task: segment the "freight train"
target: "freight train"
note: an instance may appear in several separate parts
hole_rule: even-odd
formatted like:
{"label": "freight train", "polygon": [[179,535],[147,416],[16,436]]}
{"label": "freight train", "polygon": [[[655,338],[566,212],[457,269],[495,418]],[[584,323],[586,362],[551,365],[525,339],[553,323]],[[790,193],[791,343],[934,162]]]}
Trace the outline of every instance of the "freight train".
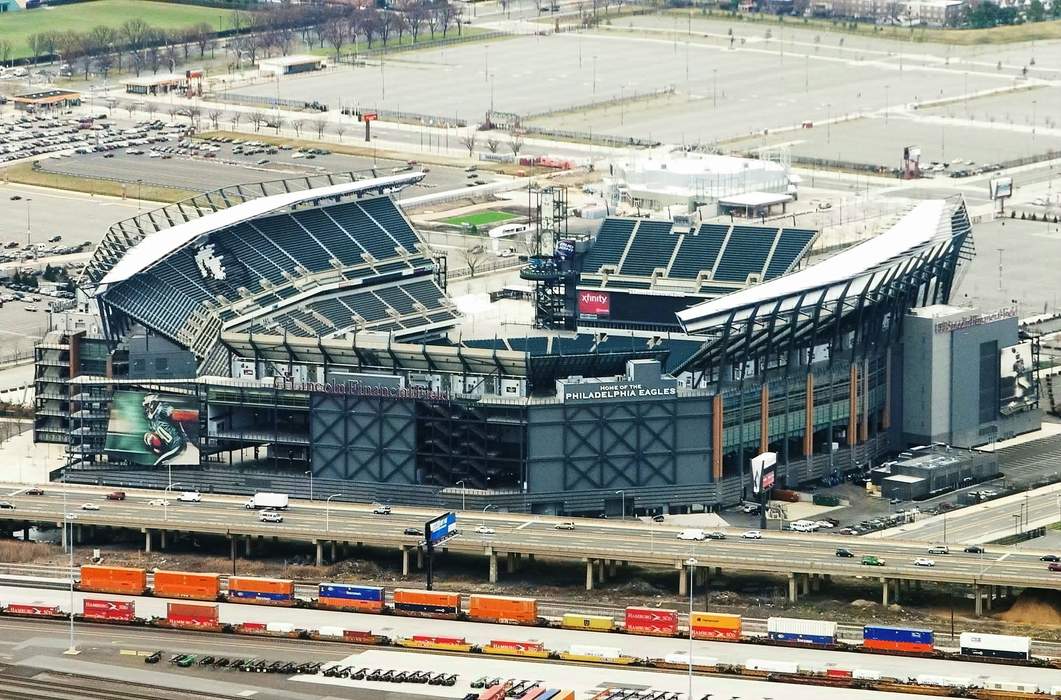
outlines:
{"label": "freight train", "polygon": [[[394,637],[336,626],[322,626],[308,630],[285,622],[255,622],[221,623],[218,602],[167,602],[165,617],[137,617],[135,600],[120,601],[85,598],[75,618],[83,622],[138,625],[195,631],[304,639],[362,645],[390,646],[464,654],[518,657],[617,666],[684,670],[691,668],[701,674],[737,675],[771,681],[927,695],[972,698],[979,700],[1057,700],[1061,695],[1061,685],[1043,689],[1032,683],[983,676],[969,677],[938,676],[924,674],[910,678],[888,677],[871,669],[832,663],[807,663],[779,660],[749,659],[740,664],[720,663],[717,658],[671,653],[661,658],[632,656],[615,647],[571,643],[570,648],[558,650],[546,648],[543,642],[495,639],[479,645],[462,637],[421,635]],[[22,617],[67,619],[70,612],[57,605],[11,602],[0,608],[0,614]],[[1003,642],[991,641],[995,646],[1013,645],[1012,637]],[[816,630],[806,631],[794,630],[786,634],[813,634]],[[881,635],[894,637],[897,627]],[[775,629],[789,625],[773,621]],[[982,640],[965,640],[971,643],[985,645]]]}
{"label": "freight train", "polygon": [[318,584],[316,597],[308,600],[296,596],[294,580],[155,570],[149,587],[145,569],[84,565],[77,588],[81,591],[125,595],[152,595],[160,598],[322,609],[528,626],[541,626],[593,631],[701,640],[823,648],[837,650],[1038,666],[1061,666],[1061,662],[1032,656],[1029,638],[962,632],[957,654],[937,648],[933,630],[879,625],[864,625],[861,643],[839,640],[835,621],[769,617],[766,636],[746,632],[741,615],[692,611],[689,626],[680,626],[677,610],[628,606],[620,620],[610,616],[567,613],[558,618],[540,616],[536,598],[468,594],[465,609],[461,593],[394,588],[389,605],[384,587],[327,582]]}

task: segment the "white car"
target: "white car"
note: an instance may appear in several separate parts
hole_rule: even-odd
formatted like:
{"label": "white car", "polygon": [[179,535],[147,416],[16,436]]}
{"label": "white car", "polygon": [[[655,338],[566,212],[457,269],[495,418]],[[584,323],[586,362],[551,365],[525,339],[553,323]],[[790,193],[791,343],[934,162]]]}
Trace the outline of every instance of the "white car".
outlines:
{"label": "white car", "polygon": [[819,521],[815,521],[815,524],[820,528],[829,529],[833,529],[834,525],[831,521],[821,520]]}
{"label": "white car", "polygon": [[555,525],[553,529],[560,530],[575,530],[575,523],[570,521],[565,521],[567,522],[562,522]]}
{"label": "white car", "polygon": [[913,562],[914,566],[923,567],[935,567],[935,561],[931,559],[922,557],[914,560]]}
{"label": "white car", "polygon": [[65,514],[66,519],[71,519],[69,520],[75,519],[79,516],[75,513],[70,512]]}
{"label": "white car", "polygon": [[89,511],[100,511],[100,506],[96,504],[92,503],[84,503],[81,507],[82,510]]}
{"label": "white car", "polygon": [[148,506],[163,507],[168,506],[168,501],[161,499],[153,499],[148,502]]}
{"label": "white car", "polygon": [[742,533],[741,537],[745,539],[762,539],[762,533],[757,530],[750,530]]}
{"label": "white car", "polygon": [[390,515],[392,511],[389,505],[380,504],[376,504],[372,510],[373,514],[382,515]]}
{"label": "white car", "polygon": [[491,528],[484,525],[481,525],[475,528],[475,533],[483,535],[491,535],[495,534],[495,529]]}

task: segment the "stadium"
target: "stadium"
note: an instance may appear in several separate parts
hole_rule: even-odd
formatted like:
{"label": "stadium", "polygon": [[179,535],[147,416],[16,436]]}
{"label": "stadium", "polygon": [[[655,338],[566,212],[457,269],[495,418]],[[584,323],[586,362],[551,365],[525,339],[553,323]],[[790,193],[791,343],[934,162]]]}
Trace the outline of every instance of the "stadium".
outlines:
{"label": "stadium", "polygon": [[[392,195],[424,176],[411,172],[384,177],[353,173],[227,187],[114,224],[85,269],[77,309],[37,347],[35,441],[67,444],[69,481],[162,487],[171,480],[206,491],[342,494],[345,499],[578,514],[692,512],[736,503],[752,495],[750,459],[761,452],[777,453],[776,483],[791,486],[860,470],[916,441],[980,444],[1037,427],[1037,396],[1003,392],[999,361],[1020,346],[1015,318],[1005,314],[966,323],[970,310],[948,306],[957,277],[974,251],[970,221],[961,198],[918,202],[875,238],[811,260],[818,233],[777,222],[755,225],[608,217],[592,235],[567,236],[564,206],[538,226],[542,252],[529,258],[518,274],[533,286],[532,300],[499,299],[533,312],[534,322],[520,328],[472,325],[449,294],[446,259],[424,242]],[[952,409],[947,425],[925,418],[926,408],[904,394],[905,377],[951,383],[947,404],[975,407],[972,417]],[[948,341],[947,363],[920,354],[925,332]],[[981,382],[960,380],[952,368],[977,352]]]}

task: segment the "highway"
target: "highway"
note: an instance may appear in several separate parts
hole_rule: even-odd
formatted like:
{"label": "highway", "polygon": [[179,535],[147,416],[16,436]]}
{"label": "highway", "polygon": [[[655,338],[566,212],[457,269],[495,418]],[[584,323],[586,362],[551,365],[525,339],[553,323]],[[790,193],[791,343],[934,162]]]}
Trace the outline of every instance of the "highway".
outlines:
{"label": "highway", "polygon": [[[570,649],[571,645],[587,645],[617,648],[625,654],[641,658],[659,658],[669,653],[689,650],[689,641],[614,633],[518,626],[342,612],[220,603],[218,607],[220,622],[230,624],[253,622],[288,622],[304,630],[329,626],[365,631],[396,637],[419,635],[459,637],[479,646],[492,640],[541,641],[548,648],[558,651]],[[803,664],[830,664],[847,669],[863,669],[879,672],[882,676],[904,679],[923,674],[971,678],[984,677],[1049,686],[1056,682],[1057,669],[989,664],[965,661],[881,655],[814,649],[695,640],[692,644],[693,655],[715,658],[722,663],[741,665],[752,659],[795,662]],[[68,591],[0,585],[0,598],[6,601],[54,605],[69,609],[70,595]],[[162,599],[74,592],[74,608],[79,611],[84,598],[134,601],[137,617],[165,616],[168,600]],[[187,637],[180,648],[187,653],[197,653],[199,641],[220,642],[232,648],[222,653],[234,655],[242,637],[184,633]],[[77,636],[104,634],[121,635],[115,628],[80,623],[76,629]],[[452,657],[421,656],[423,668],[430,670],[435,663],[439,671],[452,661]],[[155,630],[139,629],[140,643],[149,646]],[[258,645],[272,644],[272,639],[250,638]],[[23,619],[18,624],[53,624]],[[255,650],[247,655],[266,657],[267,653]],[[346,645],[335,645],[335,649],[353,649]],[[220,653],[213,646],[207,653]]]}
{"label": "highway", "polygon": [[[1061,573],[1049,571],[1039,556],[1045,552],[1001,550],[980,555],[962,553],[952,537],[952,554],[932,556],[934,567],[914,566],[913,559],[928,556],[926,543],[894,539],[864,539],[817,533],[765,532],[762,540],[744,540],[738,530],[727,531],[727,540],[696,542],[676,539],[680,529],[664,524],[577,519],[575,530],[555,530],[559,518],[523,514],[462,512],[457,517],[462,533],[445,543],[444,550],[487,556],[491,581],[497,579],[499,555],[528,555],[586,561],[588,587],[607,573],[604,562],[627,562],[681,570],[688,560],[695,559],[694,567],[789,574],[790,599],[811,579],[824,575],[880,577],[882,581],[933,581],[985,586],[1005,586],[1061,589]],[[293,501],[282,523],[260,523],[255,512],[242,508],[243,497],[207,496],[199,503],[172,503],[167,509],[148,503],[158,492],[129,492],[128,501],[104,501],[105,488],[71,487],[69,509],[76,524],[128,528],[144,532],[156,547],[161,541],[161,531],[221,534],[253,543],[256,537],[273,537],[316,544],[318,559],[323,559],[330,542],[362,543],[401,550],[405,574],[420,538],[402,534],[405,527],[418,527],[439,512],[398,507],[391,515],[374,515],[369,505]],[[60,524],[63,520],[63,495],[51,485],[43,496],[27,496],[14,489],[6,498],[16,509],[0,511],[0,519],[9,521],[14,529],[27,522]],[[859,558],[868,553],[884,559],[885,566],[862,566]],[[842,559],[834,554],[837,547],[848,548],[856,556]],[[94,503],[100,510],[80,510],[81,503]],[[484,523],[493,533],[476,534],[475,529]]]}

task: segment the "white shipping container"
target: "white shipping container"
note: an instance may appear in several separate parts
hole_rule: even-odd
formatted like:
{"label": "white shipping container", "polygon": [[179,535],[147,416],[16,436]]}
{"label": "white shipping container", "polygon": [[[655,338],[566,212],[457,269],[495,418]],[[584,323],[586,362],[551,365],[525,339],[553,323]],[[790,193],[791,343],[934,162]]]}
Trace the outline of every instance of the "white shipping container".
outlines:
{"label": "white shipping container", "polygon": [[963,632],[960,636],[960,647],[965,648],[983,649],[1024,654],[1030,654],[1031,639],[1027,637],[1003,635]]}
{"label": "white shipping container", "polygon": [[1050,687],[1050,694],[1056,696],[1061,697],[1061,685],[1060,685]]}
{"label": "white shipping container", "polygon": [[816,663],[798,663],[798,671],[805,674],[817,674],[824,675],[828,667],[824,664]]}
{"label": "white shipping container", "polygon": [[833,621],[772,617],[768,621],[767,632],[772,633],[797,634],[830,637],[836,637],[837,624]]}
{"label": "white shipping container", "polygon": [[973,686],[972,680],[968,678],[939,676],[933,675],[923,674],[916,677],[916,683],[923,685],[959,688]]}
{"label": "white shipping container", "polygon": [[[686,653],[672,653],[665,656],[665,663],[689,665],[689,655]],[[718,665],[718,658],[694,655],[693,654],[692,661],[693,666],[701,666],[706,667]]]}
{"label": "white shipping container", "polygon": [[854,669],[851,676],[856,679],[875,680],[880,680],[881,676],[880,672],[874,670],[864,669]]}
{"label": "white shipping container", "polygon": [[571,655],[586,656],[605,659],[614,659],[623,655],[620,649],[611,647],[604,647],[589,645],[571,645],[570,650]]}
{"label": "white shipping container", "polygon": [[327,626],[325,627],[320,627],[318,631],[319,635],[323,637],[327,637],[342,638],[344,634],[344,629],[340,627]]}
{"label": "white shipping container", "polygon": [[762,671],[774,673],[786,673],[793,674],[798,673],[799,669],[797,662],[790,662],[773,660],[755,659],[749,659],[744,664],[745,668],[749,670]]}
{"label": "white shipping container", "polygon": [[275,622],[271,622],[266,624],[266,631],[271,632],[282,633],[286,634],[292,632],[295,628],[293,623]]}
{"label": "white shipping container", "polygon": [[1024,683],[993,678],[989,678],[984,682],[984,687],[988,689],[1007,691],[1030,693],[1039,693],[1038,685],[1032,683]]}

